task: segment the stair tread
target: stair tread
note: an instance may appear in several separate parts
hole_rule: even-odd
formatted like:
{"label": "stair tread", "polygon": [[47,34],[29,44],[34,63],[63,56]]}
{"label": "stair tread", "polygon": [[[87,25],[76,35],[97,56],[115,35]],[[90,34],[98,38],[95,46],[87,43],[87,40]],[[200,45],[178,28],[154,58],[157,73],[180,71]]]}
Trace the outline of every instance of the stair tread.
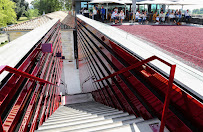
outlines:
{"label": "stair tread", "polygon": [[[148,121],[143,121],[136,123],[126,124],[121,126],[110,128],[105,129],[96,131],[99,132],[116,132],[120,131],[131,132],[138,132],[136,131],[145,132],[153,132],[153,129],[149,126],[151,125],[155,125],[157,126],[156,129],[159,128],[160,120],[159,121],[156,117],[155,119],[147,120]],[[169,131],[165,126],[164,131],[165,132],[169,132]]]}
{"label": "stair tread", "polygon": [[104,120],[88,123],[79,124],[68,126],[59,127],[55,128],[51,128],[47,129],[39,130],[39,132],[44,132],[48,131],[46,132],[50,131],[48,132],[61,131],[68,131],[75,130],[79,129],[77,130],[82,129],[80,130],[87,129],[97,129],[94,127],[99,127],[99,125],[101,130],[103,125],[104,126],[111,124],[110,126],[121,125],[119,126],[123,125],[122,121],[115,122],[110,119],[106,119],[108,120]]}
{"label": "stair tread", "polygon": [[[74,118],[67,119],[69,118],[64,118],[60,120],[53,120],[48,122],[44,122],[43,125],[47,125],[60,123],[72,121],[88,119],[100,117],[100,116],[97,115],[90,115],[92,116],[87,116]],[[101,114],[101,117],[104,117],[105,119],[114,118],[124,117],[129,115],[129,114],[125,112],[126,113],[119,114],[121,113],[117,114],[113,114],[108,116],[102,116]]]}

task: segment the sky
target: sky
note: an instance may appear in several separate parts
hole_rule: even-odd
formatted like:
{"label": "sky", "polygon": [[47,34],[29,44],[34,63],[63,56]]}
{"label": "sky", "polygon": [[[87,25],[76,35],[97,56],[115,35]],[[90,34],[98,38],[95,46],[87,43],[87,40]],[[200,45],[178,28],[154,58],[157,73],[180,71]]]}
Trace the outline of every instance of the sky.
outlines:
{"label": "sky", "polygon": [[[185,5],[183,8],[185,10],[186,9],[190,9],[190,10],[203,8],[203,0],[184,0],[185,2],[189,2],[192,3],[190,2],[194,3],[198,3],[198,5]],[[169,8],[177,9],[181,9],[182,7],[180,6],[170,6]],[[25,0],[30,3],[30,2],[34,0]]]}

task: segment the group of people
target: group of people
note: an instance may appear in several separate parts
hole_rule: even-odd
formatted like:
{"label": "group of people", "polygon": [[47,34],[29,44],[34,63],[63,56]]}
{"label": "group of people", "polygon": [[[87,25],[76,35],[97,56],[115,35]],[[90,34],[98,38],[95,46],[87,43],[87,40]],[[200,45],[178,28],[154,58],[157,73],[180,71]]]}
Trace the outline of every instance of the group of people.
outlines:
{"label": "group of people", "polygon": [[[170,23],[168,22],[172,22],[179,25],[181,20],[183,17],[182,18],[182,14],[181,10],[172,10],[171,12],[169,9],[167,13],[164,13],[163,9],[160,10],[162,11],[158,14],[156,11],[153,15],[153,16],[152,20],[157,24],[167,21],[166,22]],[[190,18],[189,11],[190,10],[187,10],[184,15],[185,17],[185,19],[189,19]]]}
{"label": "group of people", "polygon": [[147,18],[147,12],[143,10],[141,14],[139,10],[138,10],[135,15],[135,20],[136,20],[140,23],[144,24],[146,22]]}
{"label": "group of people", "polygon": [[[125,15],[122,9],[120,12],[116,6],[112,11],[110,10],[108,11],[108,15],[110,15],[109,20],[110,18],[110,23],[113,19],[114,24],[116,24],[120,22],[121,24],[125,18]],[[92,14],[91,12],[92,19],[96,20],[100,20],[101,17],[101,21],[104,22],[105,17],[106,13],[106,11],[103,6],[102,6],[100,10],[99,9],[97,4],[94,8],[93,6]]]}
{"label": "group of people", "polygon": [[120,20],[121,23],[122,24],[125,17],[125,15],[122,9],[119,13],[118,10],[118,8],[115,8],[111,14],[110,21],[110,23],[113,18],[114,24],[120,23],[119,22]]}
{"label": "group of people", "polygon": [[93,6],[92,14],[90,15],[92,15],[92,19],[97,20],[101,19],[100,18],[100,16],[103,23],[104,21],[104,19],[106,11],[105,10],[103,6],[102,6],[100,10],[99,9],[97,4],[94,8]]}
{"label": "group of people", "polygon": [[[135,15],[135,20],[139,22],[140,24],[144,24],[151,20],[157,24],[167,22],[172,22],[178,24],[179,24],[182,18],[182,14],[181,10],[171,10],[173,11],[167,10],[169,11],[165,13],[163,9],[161,8],[160,12],[158,12],[156,10],[154,14],[152,10],[152,12],[148,14],[146,10],[145,12],[144,10],[141,12],[138,10]],[[126,21],[128,17],[129,19],[127,20],[131,20],[132,15],[133,16],[132,12],[130,15],[127,10],[125,15],[124,11],[121,9],[117,10],[119,9],[116,7],[111,11],[110,9],[108,12],[108,17],[110,20],[111,23],[112,19],[114,24],[120,23],[122,24],[124,19],[126,18]],[[94,6],[92,11],[91,12],[90,16],[92,16],[92,19],[104,22],[105,17],[106,15],[106,11],[102,5],[100,9],[99,10],[98,5],[97,5],[95,6]],[[190,19],[189,11],[187,10],[184,14],[186,21]]]}

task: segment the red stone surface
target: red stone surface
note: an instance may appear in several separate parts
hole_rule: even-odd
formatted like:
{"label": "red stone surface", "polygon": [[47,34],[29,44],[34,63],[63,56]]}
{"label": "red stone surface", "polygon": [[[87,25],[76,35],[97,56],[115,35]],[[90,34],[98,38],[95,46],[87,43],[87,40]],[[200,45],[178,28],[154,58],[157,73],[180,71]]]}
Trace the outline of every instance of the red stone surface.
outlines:
{"label": "red stone surface", "polygon": [[171,53],[180,57],[189,63],[193,63],[201,68],[203,68],[203,28],[198,27],[186,26],[174,26],[146,25],[122,25],[120,26],[115,26],[117,27],[136,36],[138,36],[151,42],[165,50],[169,51]]}

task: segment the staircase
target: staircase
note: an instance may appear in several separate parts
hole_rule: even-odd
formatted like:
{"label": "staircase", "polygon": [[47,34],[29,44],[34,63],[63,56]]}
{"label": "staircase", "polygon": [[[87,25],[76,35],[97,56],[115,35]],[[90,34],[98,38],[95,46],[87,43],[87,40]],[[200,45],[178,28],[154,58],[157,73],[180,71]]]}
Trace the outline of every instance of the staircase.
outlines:
{"label": "staircase", "polygon": [[[112,108],[96,102],[95,101],[92,101],[88,102],[73,104],[62,106],[59,107],[51,117],[44,122],[42,126],[40,126],[36,132],[60,132],[64,131],[75,132],[99,131],[112,132],[116,132],[120,131],[131,132],[135,131],[152,132],[154,131],[152,127],[156,130],[155,126],[159,124],[160,121],[158,119],[154,119],[146,121],[145,122],[143,118],[137,118],[133,115],[130,115],[126,112],[120,111],[116,109]],[[149,124],[153,124],[151,126],[151,128]]]}

